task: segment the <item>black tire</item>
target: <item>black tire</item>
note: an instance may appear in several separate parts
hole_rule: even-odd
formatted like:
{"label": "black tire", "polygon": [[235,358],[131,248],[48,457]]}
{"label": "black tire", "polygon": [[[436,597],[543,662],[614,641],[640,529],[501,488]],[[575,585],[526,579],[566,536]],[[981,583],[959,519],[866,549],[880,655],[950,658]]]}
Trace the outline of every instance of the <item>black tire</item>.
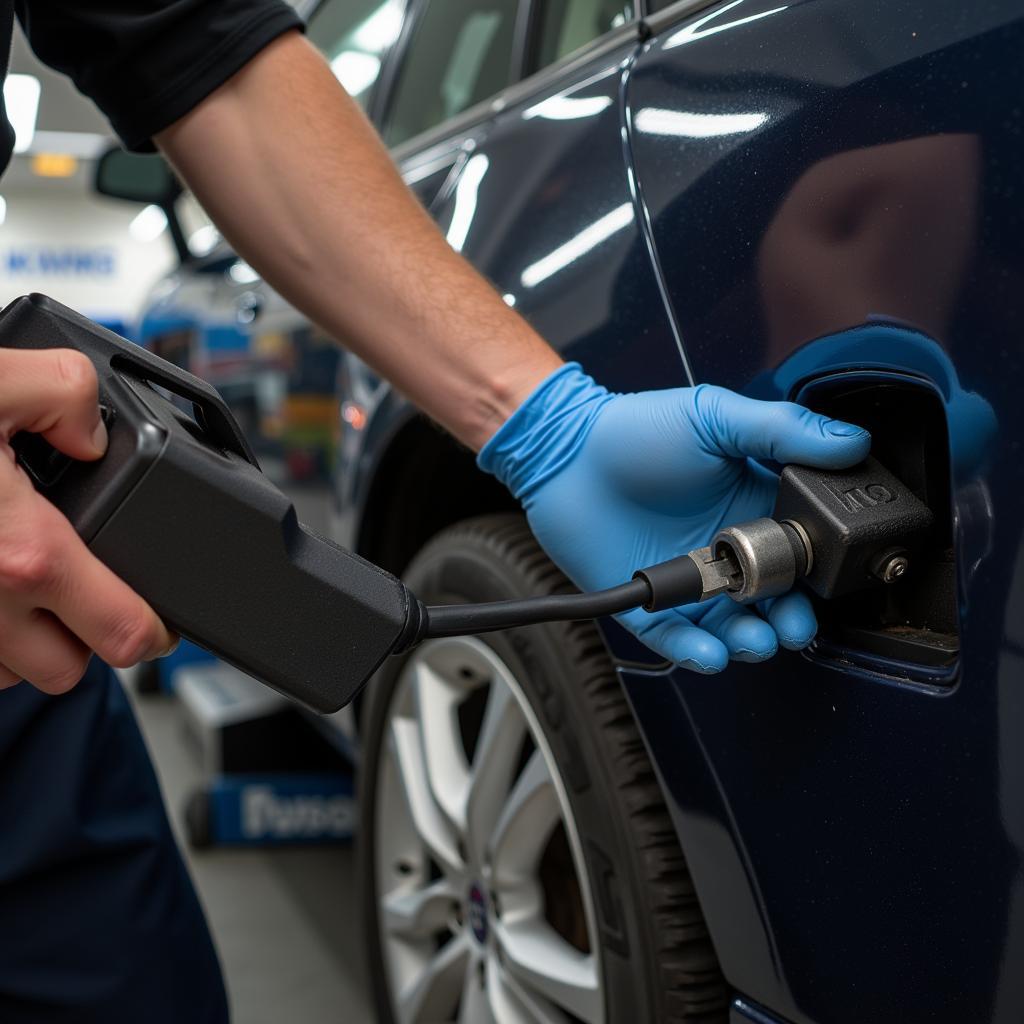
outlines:
{"label": "black tire", "polygon": [[[597,918],[607,1021],[726,1021],[729,997],[680,847],[646,751],[600,635],[591,622],[520,628],[482,638],[513,671],[544,732],[565,783],[589,878],[599,882],[592,896]],[[423,601],[433,603],[500,600],[563,591],[570,585],[539,547],[521,515],[500,515],[469,520],[443,531],[420,552],[407,571],[406,580]],[[393,1021],[379,927],[373,852],[377,774],[390,701],[403,665],[395,658],[372,683],[364,710],[364,751],[360,783],[360,864],[366,935],[374,989],[381,1021]]]}

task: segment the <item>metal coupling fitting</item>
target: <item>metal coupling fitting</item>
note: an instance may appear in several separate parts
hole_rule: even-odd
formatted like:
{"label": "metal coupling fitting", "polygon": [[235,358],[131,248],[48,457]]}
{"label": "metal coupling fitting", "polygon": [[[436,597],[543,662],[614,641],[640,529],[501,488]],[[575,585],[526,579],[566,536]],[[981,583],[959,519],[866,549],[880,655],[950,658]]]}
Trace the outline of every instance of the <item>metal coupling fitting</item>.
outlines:
{"label": "metal coupling fitting", "polygon": [[732,599],[742,604],[781,595],[792,588],[798,576],[804,575],[811,560],[811,553],[806,547],[805,538],[788,524],[781,524],[770,518],[762,518],[722,529],[715,537],[710,547],[715,558],[733,563],[738,569],[727,592]]}

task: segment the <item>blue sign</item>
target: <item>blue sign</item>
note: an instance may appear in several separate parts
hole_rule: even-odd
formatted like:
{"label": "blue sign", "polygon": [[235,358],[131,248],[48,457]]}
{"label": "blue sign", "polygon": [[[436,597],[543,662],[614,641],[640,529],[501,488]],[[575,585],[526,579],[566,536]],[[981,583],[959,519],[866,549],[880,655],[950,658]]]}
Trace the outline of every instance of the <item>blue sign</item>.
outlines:
{"label": "blue sign", "polygon": [[268,845],[334,842],[349,840],[353,835],[357,814],[351,778],[345,775],[235,775],[218,777],[210,787],[211,837],[214,843]]}
{"label": "blue sign", "polygon": [[117,271],[116,250],[112,247],[97,247],[81,248],[75,247],[26,246],[8,249],[0,261],[4,272],[11,277],[26,276],[72,277],[113,277]]}

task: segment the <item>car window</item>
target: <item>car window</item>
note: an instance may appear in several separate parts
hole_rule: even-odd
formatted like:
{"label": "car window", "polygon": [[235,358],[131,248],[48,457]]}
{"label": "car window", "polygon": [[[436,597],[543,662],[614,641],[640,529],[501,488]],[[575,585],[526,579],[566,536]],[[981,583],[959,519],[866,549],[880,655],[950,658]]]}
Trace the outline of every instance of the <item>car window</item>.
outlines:
{"label": "car window", "polygon": [[539,19],[536,23],[533,52],[528,71],[537,71],[615,28],[632,20],[634,16],[634,4],[620,0],[545,0],[540,4]]}
{"label": "car window", "polygon": [[402,25],[403,7],[401,0],[326,0],[317,9],[310,20],[307,30],[308,37],[324,53],[335,75],[348,92],[365,108],[380,71],[385,52],[398,37]]}
{"label": "car window", "polygon": [[430,0],[416,25],[394,92],[384,134],[388,144],[396,145],[417,134],[446,120],[503,89],[509,82],[519,0]]}

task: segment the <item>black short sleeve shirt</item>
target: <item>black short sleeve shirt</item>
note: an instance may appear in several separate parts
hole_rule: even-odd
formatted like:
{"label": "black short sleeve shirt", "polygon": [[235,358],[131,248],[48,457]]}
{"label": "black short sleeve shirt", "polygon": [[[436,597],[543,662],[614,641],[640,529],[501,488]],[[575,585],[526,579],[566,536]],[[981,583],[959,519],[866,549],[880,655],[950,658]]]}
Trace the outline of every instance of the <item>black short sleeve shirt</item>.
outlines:
{"label": "black short sleeve shirt", "polygon": [[[69,76],[81,92],[96,102],[128,149],[150,149],[152,136],[190,111],[280,34],[302,26],[301,18],[282,0],[41,0],[0,0],[0,69],[5,75],[13,15],[17,14],[32,47],[42,61]],[[14,139],[4,114],[0,121],[0,168],[7,166]]]}

